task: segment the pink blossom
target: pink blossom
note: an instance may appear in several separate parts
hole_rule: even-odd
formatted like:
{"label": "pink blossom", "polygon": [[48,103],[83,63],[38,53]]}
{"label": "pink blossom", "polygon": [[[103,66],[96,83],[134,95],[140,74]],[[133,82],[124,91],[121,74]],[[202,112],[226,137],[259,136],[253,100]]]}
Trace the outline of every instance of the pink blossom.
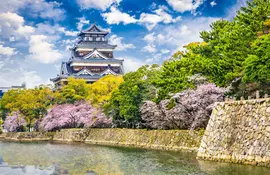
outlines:
{"label": "pink blossom", "polygon": [[224,97],[225,89],[217,87],[215,84],[209,83],[198,86],[197,89],[189,89],[176,94],[172,98],[175,104],[172,108],[168,109],[168,105],[170,102],[170,100],[165,100],[161,101],[158,105],[150,101],[145,102],[141,109],[142,119],[145,123],[145,126],[148,127],[158,129],[190,129],[205,128],[208,122],[212,109],[214,106],[215,102],[222,101]]}
{"label": "pink blossom", "polygon": [[8,116],[7,117],[5,121],[4,122],[4,129],[5,129],[9,132],[23,131],[22,127],[26,126],[26,122],[24,118],[17,112],[14,112],[12,115]]}
{"label": "pink blossom", "polygon": [[86,102],[78,102],[74,104],[68,104],[56,105],[50,110],[41,123],[41,128],[45,130],[46,131],[50,131],[57,130],[63,128],[68,128],[89,127],[110,127],[112,123],[112,120],[104,115],[101,110],[93,107]]}

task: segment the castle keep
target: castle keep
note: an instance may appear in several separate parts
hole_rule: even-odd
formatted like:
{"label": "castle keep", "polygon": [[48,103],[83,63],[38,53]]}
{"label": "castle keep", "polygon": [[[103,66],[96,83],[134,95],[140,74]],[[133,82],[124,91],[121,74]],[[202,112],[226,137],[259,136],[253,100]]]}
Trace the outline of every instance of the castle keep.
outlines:
{"label": "castle keep", "polygon": [[110,33],[103,30],[95,24],[86,29],[82,31],[78,34],[79,40],[75,43],[73,48],[70,48],[71,54],[70,60],[66,62],[62,62],[60,73],[57,77],[50,79],[55,85],[57,87],[61,86],[61,84],[66,84],[69,77],[79,78],[86,79],[87,83],[91,83],[96,81],[102,77],[106,75],[111,74],[116,75],[123,74],[123,60],[119,60],[114,58],[113,50],[118,46],[114,45],[110,45],[106,36]]}

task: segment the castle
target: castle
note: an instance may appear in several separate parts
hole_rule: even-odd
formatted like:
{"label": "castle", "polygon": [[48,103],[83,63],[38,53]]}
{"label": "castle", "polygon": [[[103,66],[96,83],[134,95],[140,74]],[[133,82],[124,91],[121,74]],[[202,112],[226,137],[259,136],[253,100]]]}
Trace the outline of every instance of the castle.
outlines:
{"label": "castle", "polygon": [[70,77],[85,79],[88,83],[92,83],[96,81],[102,77],[109,74],[119,75],[124,73],[123,66],[123,60],[115,59],[113,52],[117,45],[110,45],[106,37],[110,32],[103,30],[95,24],[82,31],[78,34],[79,40],[75,43],[73,48],[70,48],[71,54],[70,60],[66,62],[62,62],[60,73],[57,77],[50,79],[56,85],[54,86],[59,87],[63,84],[67,84],[67,79]]}

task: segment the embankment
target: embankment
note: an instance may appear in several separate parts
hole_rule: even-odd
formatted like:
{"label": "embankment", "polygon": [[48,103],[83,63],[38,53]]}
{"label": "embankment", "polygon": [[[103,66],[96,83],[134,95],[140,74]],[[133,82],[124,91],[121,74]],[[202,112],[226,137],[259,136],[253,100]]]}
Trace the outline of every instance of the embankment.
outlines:
{"label": "embankment", "polygon": [[270,167],[270,101],[269,97],[264,99],[260,99],[237,101],[232,101],[217,103],[215,108],[214,108],[204,135],[197,155],[198,159],[221,161],[233,163],[239,163],[257,165]]}
{"label": "embankment", "polygon": [[29,133],[5,133],[0,136],[0,138],[5,140],[22,141],[50,141],[73,142],[82,142],[90,144],[108,145],[121,146],[128,146],[135,147],[156,149],[173,150],[178,150],[197,151],[200,145],[201,140],[203,135],[203,131],[176,130],[154,130],[132,129],[121,129],[111,128],[109,129],[64,129],[59,132],[51,133],[44,132],[44,133],[35,132]]}

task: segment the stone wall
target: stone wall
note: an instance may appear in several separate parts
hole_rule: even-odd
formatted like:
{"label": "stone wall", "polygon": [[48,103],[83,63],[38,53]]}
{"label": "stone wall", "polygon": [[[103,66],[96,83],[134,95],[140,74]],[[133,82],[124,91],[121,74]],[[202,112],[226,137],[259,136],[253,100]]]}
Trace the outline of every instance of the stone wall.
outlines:
{"label": "stone wall", "polygon": [[48,141],[53,139],[54,135],[54,133],[50,132],[19,132],[15,133],[9,132],[11,133],[4,133],[0,135],[0,139],[10,140],[15,141]]}
{"label": "stone wall", "polygon": [[72,142],[84,142],[87,137],[89,136],[89,131],[91,130],[81,129],[64,129],[59,132],[56,132],[53,138],[53,141]]}
{"label": "stone wall", "polygon": [[240,163],[264,166],[270,166],[270,101],[269,97],[264,99],[259,99],[235,101],[218,102],[213,110],[199,149],[197,156],[198,159],[222,161],[234,163]]}
{"label": "stone wall", "polygon": [[197,151],[199,147],[203,134],[203,131],[176,130],[154,130],[132,129],[91,129],[89,135],[84,142],[93,144],[112,145],[131,146],[135,147],[150,148],[157,149],[176,150],[180,150]]}
{"label": "stone wall", "polygon": [[136,147],[157,149],[172,150],[178,150],[197,151],[199,147],[204,131],[175,130],[155,130],[133,129],[119,129],[115,128],[105,129],[98,129],[94,128],[92,129],[64,129],[59,132],[51,133],[40,133],[36,132],[28,133],[27,132],[21,133],[4,133],[0,138],[7,140],[22,141],[37,141],[41,140],[66,142],[82,142],[90,144],[108,145],[125,146],[129,146]]}

